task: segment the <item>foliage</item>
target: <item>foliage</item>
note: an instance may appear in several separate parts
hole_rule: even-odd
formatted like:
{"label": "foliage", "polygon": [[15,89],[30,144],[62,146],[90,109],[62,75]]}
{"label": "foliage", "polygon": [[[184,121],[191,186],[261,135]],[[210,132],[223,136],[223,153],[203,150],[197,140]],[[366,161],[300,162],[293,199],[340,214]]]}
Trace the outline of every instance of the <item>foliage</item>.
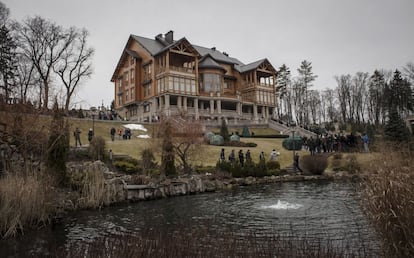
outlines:
{"label": "foliage", "polygon": [[66,178],[66,163],[68,158],[69,146],[69,127],[67,123],[65,124],[63,113],[59,108],[56,99],[55,101],[53,114],[53,118],[51,122],[50,133],[48,145],[48,150],[46,166],[49,174],[55,176],[57,180],[58,184],[65,184]]}
{"label": "foliage", "polygon": [[172,140],[173,135],[172,132],[173,128],[170,120],[166,119],[162,122],[161,130],[162,129],[160,132],[162,140],[162,146],[161,169],[161,176],[169,176],[174,175],[176,174],[175,159],[174,146]]}
{"label": "foliage", "polygon": [[17,46],[15,40],[11,37],[9,29],[4,25],[0,24],[0,48],[1,52],[0,59],[0,89],[2,89],[5,95],[4,97],[7,99],[12,96],[13,91],[15,86],[14,80],[16,76],[17,59],[16,48]]}
{"label": "foliage", "polygon": [[37,173],[23,176],[18,174],[10,174],[0,178],[0,238],[14,236],[19,233],[23,232],[29,227],[41,227],[49,222],[54,211],[54,209],[51,200],[54,195],[53,180],[48,177],[42,176]]}
{"label": "foliage", "polygon": [[326,156],[324,155],[306,155],[308,156],[303,156],[301,159],[301,166],[304,170],[306,172],[310,173],[314,175],[320,175],[324,172],[328,165],[328,161]]}
{"label": "foliage", "polygon": [[390,112],[389,114],[389,118],[386,124],[384,129],[384,133],[387,139],[391,141],[399,141],[397,142],[409,141],[410,137],[410,133],[404,121],[400,116],[398,112],[394,107]]}
{"label": "foliage", "polygon": [[268,169],[271,170],[280,170],[280,163],[277,161],[275,161],[271,160],[273,161],[268,161],[267,164],[266,163]]}
{"label": "foliage", "polygon": [[302,148],[303,143],[303,139],[300,137],[295,136],[293,139],[293,137],[289,137],[289,138],[283,140],[282,145],[285,149],[290,150],[301,150]]}
{"label": "foliage", "polygon": [[224,138],[220,135],[214,135],[210,138],[209,142],[211,145],[215,145],[219,146],[223,145],[225,141],[224,142]]}
{"label": "foliage", "polygon": [[399,144],[395,146],[388,144],[386,149],[377,159],[372,162],[367,171],[368,175],[360,185],[362,195],[361,202],[361,206],[369,219],[382,239],[386,252],[385,257],[414,257],[414,172],[414,165],[412,161],[412,151],[404,151],[409,150],[407,144]]}
{"label": "foliage", "polygon": [[242,137],[250,137],[251,135],[248,127],[246,126],[244,126],[243,129],[242,133]]}
{"label": "foliage", "polygon": [[239,136],[236,134],[232,135],[230,137],[230,142],[240,142],[240,136]]}
{"label": "foliage", "polygon": [[135,174],[140,173],[142,172],[142,168],[138,162],[134,159],[130,158],[132,159],[118,160],[114,161],[113,165],[120,171],[121,171],[128,174]]}
{"label": "foliage", "polygon": [[100,136],[95,136],[97,137],[93,137],[88,148],[89,153],[93,160],[104,160],[106,156],[105,147],[106,143],[104,138]]}
{"label": "foliage", "polygon": [[349,155],[346,160],[345,166],[345,170],[349,172],[349,173],[353,173],[360,172],[361,168],[361,166],[358,161],[355,155]]}
{"label": "foliage", "polygon": [[220,130],[220,134],[223,138],[224,142],[230,141],[229,140],[229,134],[227,125],[225,119],[222,119],[221,127]]}
{"label": "foliage", "polygon": [[155,168],[157,164],[156,165],[154,154],[152,150],[148,148],[142,150],[141,154],[142,164],[142,169],[144,173],[146,173],[150,170]]}

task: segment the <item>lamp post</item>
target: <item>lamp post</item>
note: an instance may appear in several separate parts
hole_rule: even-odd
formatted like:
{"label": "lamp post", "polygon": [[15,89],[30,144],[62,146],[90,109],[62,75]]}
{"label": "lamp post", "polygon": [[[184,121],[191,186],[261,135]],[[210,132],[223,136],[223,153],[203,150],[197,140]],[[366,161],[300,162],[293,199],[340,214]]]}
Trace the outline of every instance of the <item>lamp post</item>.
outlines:
{"label": "lamp post", "polygon": [[293,167],[295,173],[296,171],[295,156],[295,128],[293,128],[292,132],[292,136],[293,152]]}

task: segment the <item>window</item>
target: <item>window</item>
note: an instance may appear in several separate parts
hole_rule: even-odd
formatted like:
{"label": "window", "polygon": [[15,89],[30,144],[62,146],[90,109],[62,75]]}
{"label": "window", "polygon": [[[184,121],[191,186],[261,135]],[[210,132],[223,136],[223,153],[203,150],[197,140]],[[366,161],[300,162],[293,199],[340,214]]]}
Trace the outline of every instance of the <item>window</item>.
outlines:
{"label": "window", "polygon": [[135,58],[134,57],[130,57],[130,65],[133,65],[135,62]]}
{"label": "window", "polygon": [[122,78],[121,76],[118,80],[118,84],[119,90],[120,92],[122,89]]}
{"label": "window", "polygon": [[205,73],[207,74],[201,74],[200,77],[200,91],[209,92],[219,92],[220,90],[220,75],[216,74],[211,74]]}
{"label": "window", "polygon": [[146,81],[151,79],[151,64],[147,64],[149,65],[144,66],[144,80]]}
{"label": "window", "polygon": [[134,71],[135,73],[134,69],[131,69],[130,72],[130,78],[131,82],[134,82]]}
{"label": "window", "polygon": [[134,88],[131,88],[131,100],[134,100],[135,98],[134,92]]}
{"label": "window", "polygon": [[128,101],[128,94],[129,90],[126,90],[125,93],[125,101]]}
{"label": "window", "polygon": [[124,75],[125,82],[128,83],[128,72],[125,72]]}
{"label": "window", "polygon": [[150,105],[148,104],[144,106],[144,112],[150,112]]}

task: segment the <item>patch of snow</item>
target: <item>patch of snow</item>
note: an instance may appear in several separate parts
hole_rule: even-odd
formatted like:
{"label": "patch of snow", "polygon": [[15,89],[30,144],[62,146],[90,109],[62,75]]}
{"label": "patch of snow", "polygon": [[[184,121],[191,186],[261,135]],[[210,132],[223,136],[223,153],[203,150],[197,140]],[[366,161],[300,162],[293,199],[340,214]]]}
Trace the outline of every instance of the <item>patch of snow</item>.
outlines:
{"label": "patch of snow", "polygon": [[123,126],[132,130],[139,130],[144,131],[146,132],[147,130],[143,125],[139,124],[125,124],[127,125],[123,125]]}
{"label": "patch of snow", "polygon": [[138,135],[137,138],[146,138],[144,139],[152,138],[148,135]]}

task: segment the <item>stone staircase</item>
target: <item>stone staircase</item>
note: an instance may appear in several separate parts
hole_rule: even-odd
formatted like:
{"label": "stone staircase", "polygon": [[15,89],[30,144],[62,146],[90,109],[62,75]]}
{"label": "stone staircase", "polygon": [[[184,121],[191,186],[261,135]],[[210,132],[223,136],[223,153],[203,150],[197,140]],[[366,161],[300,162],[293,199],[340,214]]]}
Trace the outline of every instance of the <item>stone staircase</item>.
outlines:
{"label": "stone staircase", "polygon": [[278,131],[282,134],[291,135],[293,130],[295,131],[295,135],[299,136],[306,137],[310,138],[311,137],[315,138],[317,136],[315,133],[298,126],[296,126],[292,128],[280,123],[273,120],[269,120],[269,128]]}

